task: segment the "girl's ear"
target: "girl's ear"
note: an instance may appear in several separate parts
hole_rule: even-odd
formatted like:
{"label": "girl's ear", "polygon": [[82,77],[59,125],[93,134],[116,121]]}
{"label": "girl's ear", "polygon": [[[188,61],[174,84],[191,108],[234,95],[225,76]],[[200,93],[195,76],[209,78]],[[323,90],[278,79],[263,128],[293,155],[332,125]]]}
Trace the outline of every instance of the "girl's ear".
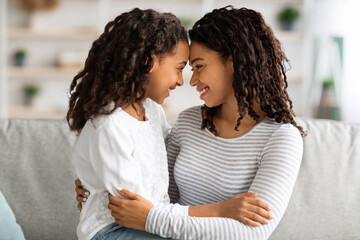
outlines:
{"label": "girl's ear", "polygon": [[228,65],[233,73],[234,73],[233,60],[231,56],[229,56],[227,60],[227,63],[230,65]]}
{"label": "girl's ear", "polygon": [[[153,66],[150,71],[151,74],[155,69],[157,69],[159,65],[159,61],[158,57],[154,55],[153,57],[152,55],[153,61]],[[147,65],[147,60],[146,63]]]}

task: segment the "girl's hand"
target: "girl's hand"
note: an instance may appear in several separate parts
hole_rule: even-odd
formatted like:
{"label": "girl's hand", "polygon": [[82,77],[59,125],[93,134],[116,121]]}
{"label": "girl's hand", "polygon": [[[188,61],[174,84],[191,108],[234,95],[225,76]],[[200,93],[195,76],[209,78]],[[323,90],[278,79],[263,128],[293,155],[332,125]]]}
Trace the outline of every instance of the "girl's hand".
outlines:
{"label": "girl's hand", "polygon": [[76,199],[78,202],[77,208],[81,213],[82,207],[82,202],[86,202],[87,198],[89,197],[90,193],[88,190],[84,189],[80,180],[78,179],[76,179],[75,182],[75,189],[77,196],[76,194]]}
{"label": "girl's hand", "polygon": [[222,216],[234,219],[251,226],[256,227],[260,226],[260,224],[268,224],[267,218],[269,220],[273,218],[269,212],[271,210],[268,205],[264,202],[256,198],[258,195],[255,193],[241,193],[243,194],[238,194],[231,198],[220,203],[221,205],[221,210]]}
{"label": "girl's hand", "polygon": [[154,206],[153,203],[144,198],[137,194],[131,192],[127,190],[123,189],[124,190],[116,190],[122,195],[128,199],[121,199],[109,194],[109,198],[110,204],[109,202],[108,208],[112,211],[111,214],[115,219],[115,222],[121,225],[126,227],[135,229],[144,230],[148,214],[151,208]]}

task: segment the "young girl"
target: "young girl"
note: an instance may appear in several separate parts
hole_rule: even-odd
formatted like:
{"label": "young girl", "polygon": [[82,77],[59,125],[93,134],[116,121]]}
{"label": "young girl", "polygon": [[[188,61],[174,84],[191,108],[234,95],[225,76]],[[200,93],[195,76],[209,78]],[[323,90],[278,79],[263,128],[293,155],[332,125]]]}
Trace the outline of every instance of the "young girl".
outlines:
{"label": "young girl", "polygon": [[[83,70],[74,79],[70,87],[71,95],[67,120],[71,129],[80,134],[74,150],[74,162],[77,174],[84,184],[92,193],[80,216],[80,222],[77,229],[78,239],[101,239],[105,236],[111,238],[117,237],[130,238],[135,230],[118,227],[108,209],[108,192],[116,196],[120,196],[114,188],[125,188],[142,195],[156,206],[170,202],[167,195],[168,185],[168,173],[165,147],[163,137],[167,133],[168,129],[163,110],[160,105],[168,95],[170,91],[183,84],[182,71],[188,59],[189,51],[186,32],[180,22],[174,15],[167,13],[161,14],[151,10],[134,9],[119,16],[107,24],[105,31],[94,43],[90,51]],[[187,209],[178,205],[171,211],[187,215]],[[160,238],[147,233],[139,231],[142,236]]]}
{"label": "young girl", "polygon": [[[93,44],[83,70],[75,77],[70,87],[71,95],[67,120],[71,129],[80,134],[74,150],[74,163],[78,177],[91,193],[81,213],[77,233],[79,239],[150,239],[161,238],[152,234],[123,227],[116,224],[108,207],[108,193],[121,198],[116,189],[128,189],[142,197],[142,206],[147,205],[146,209],[155,206],[170,212],[176,216],[188,216],[188,206],[170,205],[167,193],[169,180],[164,139],[169,129],[166,122],[164,113],[160,105],[173,89],[183,84],[182,71],[188,59],[189,51],[186,31],[174,15],[167,13],[161,14],[151,10],[134,9],[119,16],[105,26],[105,31]],[[141,224],[135,227],[143,230],[145,225]],[[208,216],[200,214],[196,216]]]}
{"label": "young girl", "polygon": [[[173,201],[185,205],[198,205],[232,200],[233,195],[240,192],[256,192],[261,200],[270,205],[273,218],[269,223],[254,228],[229,218],[198,218],[175,215],[160,206],[150,208],[140,196],[127,191],[119,191],[122,195],[134,200],[123,200],[110,195],[109,207],[117,222],[128,227],[138,228],[137,223],[146,223],[144,230],[162,236],[177,239],[267,239],[278,225],[287,207],[300,165],[302,154],[302,140],[303,130],[295,122],[291,102],[286,91],[287,85],[284,62],[287,60],[279,42],[275,37],[270,27],[266,25],[260,13],[245,8],[237,9],[227,7],[212,11],[196,22],[189,33],[191,41],[190,52],[190,63],[194,71],[190,84],[196,88],[206,105],[191,108],[181,113],[167,141],[167,147],[170,172],[170,193]],[[189,208],[189,215],[195,216],[208,211],[208,204],[195,209]],[[252,221],[251,215],[246,215],[247,220]],[[213,216],[221,216],[214,212]],[[238,209],[234,206],[234,213]]]}

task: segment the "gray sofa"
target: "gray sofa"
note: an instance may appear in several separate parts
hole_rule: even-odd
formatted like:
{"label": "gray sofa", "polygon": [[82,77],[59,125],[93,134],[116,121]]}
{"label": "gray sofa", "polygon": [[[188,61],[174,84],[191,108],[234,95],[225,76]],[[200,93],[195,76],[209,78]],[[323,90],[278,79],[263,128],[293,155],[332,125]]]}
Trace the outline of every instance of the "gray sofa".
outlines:
{"label": "gray sofa", "polygon": [[[58,120],[42,120],[0,119],[0,189],[9,203],[14,212],[18,222],[23,229],[26,239],[76,239],[76,227],[78,220],[78,215],[75,198],[74,185],[75,174],[71,162],[71,148],[77,138],[69,131],[65,122]],[[288,209],[279,226],[272,235],[270,239],[347,239],[351,240],[360,239],[360,125],[324,120],[300,119],[298,121],[308,132],[308,136],[304,140],[304,156],[299,174]]]}

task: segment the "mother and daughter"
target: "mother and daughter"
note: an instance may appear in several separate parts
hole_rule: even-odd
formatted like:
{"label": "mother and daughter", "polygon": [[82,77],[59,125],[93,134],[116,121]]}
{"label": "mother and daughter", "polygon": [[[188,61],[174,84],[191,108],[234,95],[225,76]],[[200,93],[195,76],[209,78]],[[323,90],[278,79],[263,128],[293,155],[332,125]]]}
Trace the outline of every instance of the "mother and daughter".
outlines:
{"label": "mother and daughter", "polygon": [[[136,9],[122,14],[106,25],[104,33],[94,42],[82,71],[75,76],[70,88],[71,95],[67,120],[71,129],[79,134],[74,151],[74,161],[76,172],[80,180],[76,181],[78,206],[81,211],[77,234],[79,239],[160,239],[164,238],[181,239],[267,239],[277,226],[287,207],[298,172],[302,156],[302,128],[295,123],[291,101],[286,90],[287,82],[285,64],[287,59],[278,40],[259,12],[244,8],[226,7],[212,11],[196,22],[189,32],[191,43],[189,48],[187,34],[179,19],[169,13],[159,13],[153,10]],[[160,105],[173,89],[184,84],[182,71],[188,60],[193,71],[190,83],[199,93],[205,105],[193,107],[182,112],[171,130]]]}

